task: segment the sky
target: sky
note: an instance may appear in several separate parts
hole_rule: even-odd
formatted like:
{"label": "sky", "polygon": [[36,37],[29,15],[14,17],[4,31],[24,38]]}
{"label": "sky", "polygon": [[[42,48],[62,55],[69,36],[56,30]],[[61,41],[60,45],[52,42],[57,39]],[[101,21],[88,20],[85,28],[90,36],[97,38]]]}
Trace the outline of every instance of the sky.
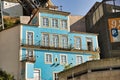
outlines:
{"label": "sky", "polygon": [[53,4],[59,7],[59,11],[60,10],[60,6],[62,6],[62,11],[69,12],[72,14],[70,15],[79,15],[83,16],[86,15],[86,14],[95,3],[97,1],[97,2],[101,2],[102,0],[50,0],[54,3]]}

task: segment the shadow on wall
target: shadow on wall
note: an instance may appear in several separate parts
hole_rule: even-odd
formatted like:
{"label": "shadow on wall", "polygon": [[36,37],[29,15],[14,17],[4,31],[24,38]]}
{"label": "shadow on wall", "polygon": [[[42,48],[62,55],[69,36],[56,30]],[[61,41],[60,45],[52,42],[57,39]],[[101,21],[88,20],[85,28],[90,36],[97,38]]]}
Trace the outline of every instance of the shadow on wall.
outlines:
{"label": "shadow on wall", "polygon": [[86,32],[85,22],[85,18],[82,16],[70,16],[70,31],[73,32]]}

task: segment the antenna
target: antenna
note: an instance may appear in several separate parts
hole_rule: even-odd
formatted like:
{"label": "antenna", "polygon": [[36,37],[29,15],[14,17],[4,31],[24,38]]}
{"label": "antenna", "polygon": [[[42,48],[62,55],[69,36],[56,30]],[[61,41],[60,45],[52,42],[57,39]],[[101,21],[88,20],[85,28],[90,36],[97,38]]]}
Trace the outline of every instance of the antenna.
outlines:
{"label": "antenna", "polygon": [[62,12],[62,7],[63,7],[61,4],[60,9]]}

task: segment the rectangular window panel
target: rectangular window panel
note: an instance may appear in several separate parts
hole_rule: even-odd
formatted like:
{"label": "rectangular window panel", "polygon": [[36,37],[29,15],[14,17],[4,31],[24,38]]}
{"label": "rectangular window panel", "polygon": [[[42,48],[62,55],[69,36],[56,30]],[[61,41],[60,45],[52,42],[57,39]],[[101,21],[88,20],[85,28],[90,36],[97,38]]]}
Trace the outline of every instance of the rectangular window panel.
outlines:
{"label": "rectangular window panel", "polygon": [[52,54],[46,54],[45,57],[45,62],[48,63],[52,63]]}
{"label": "rectangular window panel", "polygon": [[75,49],[81,49],[81,38],[77,37],[75,39]]}
{"label": "rectangular window panel", "polygon": [[68,56],[64,55],[59,56],[61,57],[61,64],[67,64],[67,57]]}
{"label": "rectangular window panel", "polygon": [[43,26],[44,26],[48,27],[49,25],[49,19],[47,18],[43,18]]}
{"label": "rectangular window panel", "polygon": [[58,20],[56,19],[52,19],[52,27],[57,28],[58,28]]}
{"label": "rectangular window panel", "polygon": [[67,20],[62,20],[61,23],[62,29],[67,29]]}
{"label": "rectangular window panel", "polygon": [[27,45],[33,45],[33,32],[27,32]]}
{"label": "rectangular window panel", "polygon": [[56,47],[54,48],[59,47],[59,39],[58,35],[53,35],[53,46]]}
{"label": "rectangular window panel", "polygon": [[49,35],[47,34],[43,34],[42,37],[42,46],[44,46],[48,47],[49,45]]}
{"label": "rectangular window panel", "polygon": [[83,61],[82,56],[76,56],[76,64],[81,64]]}
{"label": "rectangular window panel", "polygon": [[67,36],[62,36],[62,48],[68,48],[68,40]]}

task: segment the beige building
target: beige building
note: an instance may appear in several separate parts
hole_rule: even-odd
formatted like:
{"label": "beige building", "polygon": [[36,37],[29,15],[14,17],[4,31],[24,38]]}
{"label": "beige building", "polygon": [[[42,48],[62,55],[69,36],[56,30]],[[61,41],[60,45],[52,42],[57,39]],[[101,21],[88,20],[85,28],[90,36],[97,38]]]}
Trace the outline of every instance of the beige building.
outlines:
{"label": "beige building", "polygon": [[105,59],[99,60],[89,61],[80,65],[76,66],[66,70],[59,73],[58,76],[59,80],[120,80],[120,58],[113,58],[109,59]]}

